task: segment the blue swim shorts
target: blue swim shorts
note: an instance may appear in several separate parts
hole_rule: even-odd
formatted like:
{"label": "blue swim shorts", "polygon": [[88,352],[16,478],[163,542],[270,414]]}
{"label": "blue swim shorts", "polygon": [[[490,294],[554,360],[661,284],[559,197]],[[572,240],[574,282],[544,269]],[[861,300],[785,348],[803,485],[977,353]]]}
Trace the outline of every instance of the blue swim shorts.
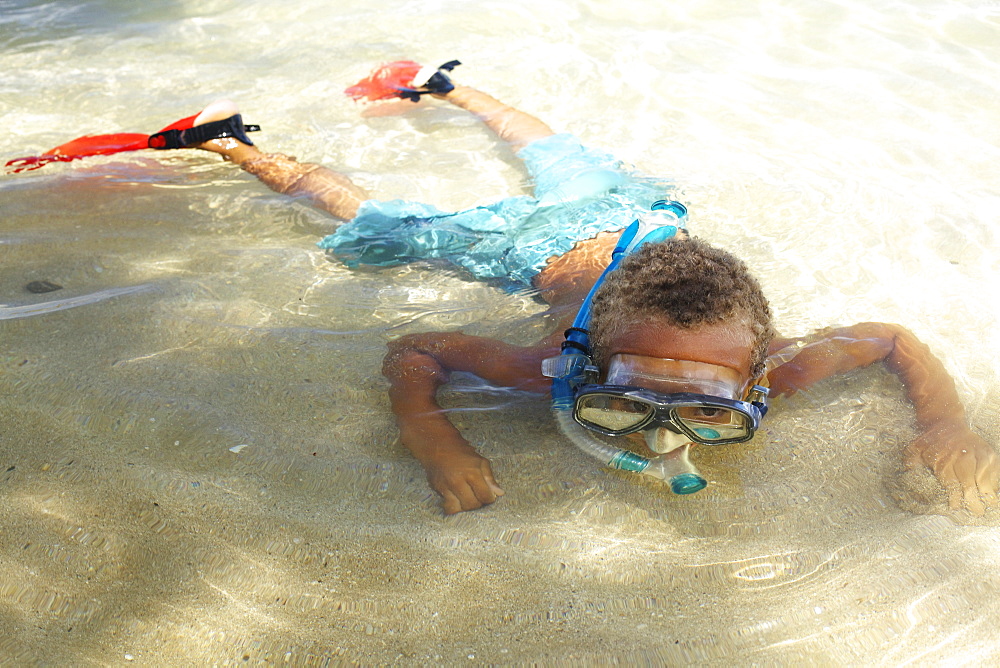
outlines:
{"label": "blue swim shorts", "polygon": [[348,266],[368,265],[389,266],[419,260],[446,259],[481,279],[504,279],[511,287],[528,286],[550,258],[566,253],[579,241],[595,237],[600,232],[624,229],[655,201],[669,196],[670,184],[635,173],[607,152],[585,147],[571,134],[559,134],[536,140],[518,152],[533,180],[535,197],[517,196],[458,212],[445,212],[427,204],[399,200],[387,201],[369,200],[361,204],[356,217],[317,244],[328,250]]}

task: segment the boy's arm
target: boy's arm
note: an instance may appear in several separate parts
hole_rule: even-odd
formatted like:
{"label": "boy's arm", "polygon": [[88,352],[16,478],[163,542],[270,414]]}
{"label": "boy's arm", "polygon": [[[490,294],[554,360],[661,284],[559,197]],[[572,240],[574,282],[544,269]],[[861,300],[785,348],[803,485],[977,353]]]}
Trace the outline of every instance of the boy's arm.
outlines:
{"label": "boy's arm", "polygon": [[448,514],[474,509],[493,502],[504,493],[495,480],[488,460],[479,455],[448,419],[436,400],[436,389],[448,381],[448,371],[467,371],[497,385],[542,392],[549,386],[540,373],[541,360],[558,352],[558,345],[543,345],[521,348],[495,340],[455,332],[408,335],[392,342],[383,363],[383,373],[390,381],[390,399],[400,432],[401,441],[424,467],[431,487],[442,497],[444,512]]}
{"label": "boy's arm", "polygon": [[[1000,506],[996,492],[1000,476],[1000,460],[994,448],[970,429],[954,382],[941,362],[911,332],[897,325],[880,323],[862,323],[851,326],[824,330],[801,340],[804,347],[789,361],[769,372],[768,377],[773,393],[777,395],[794,393],[830,376],[881,361],[903,381],[908,397],[915,409],[919,435],[906,449],[907,465],[927,465],[948,491],[950,506],[957,509],[963,503],[970,512],[981,516],[986,508]],[[793,340],[780,340],[772,344],[772,351],[782,348]]]}

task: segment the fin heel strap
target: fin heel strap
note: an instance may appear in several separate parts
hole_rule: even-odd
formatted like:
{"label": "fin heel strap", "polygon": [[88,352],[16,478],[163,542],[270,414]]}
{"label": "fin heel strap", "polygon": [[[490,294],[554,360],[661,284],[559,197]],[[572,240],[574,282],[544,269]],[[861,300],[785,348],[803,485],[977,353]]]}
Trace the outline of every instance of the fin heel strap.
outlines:
{"label": "fin heel strap", "polygon": [[174,129],[156,133],[149,136],[148,143],[149,148],[161,150],[184,148],[214,139],[232,137],[252,147],[253,143],[245,133],[261,130],[259,125],[245,125],[240,114],[236,114],[226,119],[205,123],[194,127],[182,130]]}
{"label": "fin heel strap", "polygon": [[446,73],[451,71],[456,67],[462,63],[458,60],[454,60],[443,64],[421,85],[415,88],[411,87],[396,87],[400,98],[412,100],[414,102],[418,102],[421,95],[430,94],[446,94],[454,89],[454,85]]}

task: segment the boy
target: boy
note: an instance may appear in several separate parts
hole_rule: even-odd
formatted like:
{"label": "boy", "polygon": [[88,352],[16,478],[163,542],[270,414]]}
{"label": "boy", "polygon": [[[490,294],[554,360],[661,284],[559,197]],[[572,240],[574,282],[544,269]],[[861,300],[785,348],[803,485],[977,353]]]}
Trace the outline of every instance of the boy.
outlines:
{"label": "boy", "polygon": [[[572,136],[555,134],[545,123],[470,87],[454,86],[440,70],[430,87],[409,91],[412,98],[427,93],[476,115],[523,160],[536,185],[535,198],[518,197],[452,214],[418,203],[373,201],[346,177],[328,169],[257,150],[240,130],[192,146],[222,155],[278,192],[303,197],[347,223],[320,243],[349,264],[388,264],[424,258],[446,258],[477,276],[531,286],[563,318],[557,331],[534,346],[521,347],[456,332],[414,334],[391,342],[383,366],[402,442],[421,463],[447,514],[479,508],[503,495],[487,460],[476,452],[447,418],[434,397],[451,370],[469,372],[497,385],[545,393],[551,382],[541,374],[542,361],[559,354],[564,330],[605,268],[621,231],[665,194],[663,183],[627,171],[610,155],[581,146]],[[610,272],[593,298],[593,316],[589,325],[592,359],[604,380],[611,370],[631,387],[664,398],[702,382],[705,370],[738,388],[732,399],[741,400],[748,387],[769,385],[772,396],[791,394],[833,375],[882,361],[901,379],[915,410],[919,434],[903,453],[908,466],[928,466],[948,492],[950,505],[979,515],[996,506],[1000,464],[995,450],[969,428],[954,383],[939,360],[907,330],[894,324],[868,323],[823,330],[796,340],[775,335],[766,299],[742,261],[680,231],[671,239],[646,245]],[[636,449],[643,453],[686,450],[694,440],[662,421],[649,423]],[[238,120],[236,106],[224,101],[209,106],[194,121],[194,126]]]}

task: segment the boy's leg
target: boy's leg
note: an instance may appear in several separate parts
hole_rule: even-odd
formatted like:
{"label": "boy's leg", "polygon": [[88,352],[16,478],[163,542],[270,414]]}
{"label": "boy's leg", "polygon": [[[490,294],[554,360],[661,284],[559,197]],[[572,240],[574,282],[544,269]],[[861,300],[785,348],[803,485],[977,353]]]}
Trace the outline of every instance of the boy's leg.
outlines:
{"label": "boy's leg", "polygon": [[360,204],[370,198],[365,191],[351,181],[348,177],[322,166],[308,163],[299,163],[292,157],[275,154],[260,154],[256,157],[237,163],[247,172],[254,175],[270,188],[280,193],[295,197],[303,196],[310,200],[313,204],[345,222],[351,220],[356,216]]}
{"label": "boy's leg", "polygon": [[[231,137],[211,140],[196,147],[223,155],[257,177],[267,186],[280,193],[308,198],[317,206],[343,220],[350,220],[354,218],[361,203],[370,198],[366,192],[343,175],[318,165],[298,162],[287,156],[263,153],[253,146],[246,145]],[[541,120],[505,104],[482,92],[468,86],[456,86],[448,93],[437,96],[477,116],[516,152],[531,142],[554,134],[553,130]],[[224,100],[209,105],[195,121],[195,125],[227,118],[238,112],[234,103]]]}
{"label": "boy's leg", "polygon": [[555,134],[549,126],[537,118],[503,103],[488,95],[471,87],[456,85],[453,90],[445,94],[436,96],[475,115],[481,120],[516,152],[531,142]]}
{"label": "boy's leg", "polygon": [[[283,194],[306,197],[316,205],[342,220],[350,220],[354,218],[361,203],[369,198],[366,192],[345,176],[327,168],[315,164],[301,163],[287,156],[264,153],[231,137],[211,140],[195,147],[218,153],[260,179],[269,188]],[[195,125],[227,118],[239,112],[236,106],[230,101],[219,101],[210,105],[195,119]]]}

